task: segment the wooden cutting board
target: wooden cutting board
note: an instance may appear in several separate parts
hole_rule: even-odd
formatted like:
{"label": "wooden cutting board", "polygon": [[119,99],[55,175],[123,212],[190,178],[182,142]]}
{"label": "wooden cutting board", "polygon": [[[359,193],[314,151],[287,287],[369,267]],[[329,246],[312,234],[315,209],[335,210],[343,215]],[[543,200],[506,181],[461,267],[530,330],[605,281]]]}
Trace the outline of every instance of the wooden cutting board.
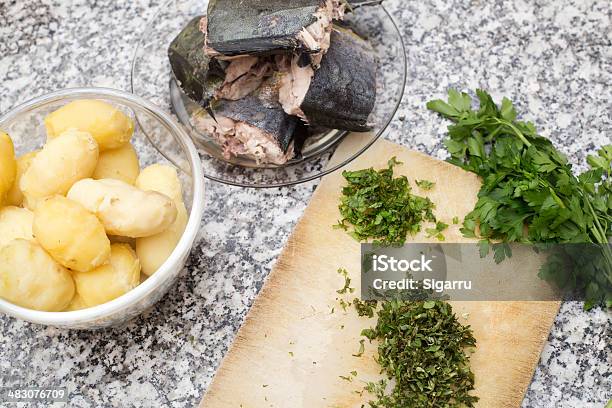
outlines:
{"label": "wooden cutting board", "polygon": [[[375,321],[358,317],[352,308],[344,312],[338,303],[336,290],[343,286],[344,280],[336,271],[340,266],[348,269],[357,295],[360,290],[360,245],[343,231],[331,228],[339,218],[338,201],[343,179],[340,170],[323,178],[235,339],[200,406],[208,408],[250,408],[269,407],[288,408],[359,407],[370,399],[367,394],[358,395],[365,382],[380,379],[379,368],[374,360],[377,345],[366,342],[365,353],[360,357],[352,356],[358,351],[361,329],[374,325]],[[480,396],[479,408],[519,407],[532,376],[543,346],[561,302],[454,302],[453,307],[462,322],[472,325],[478,345],[471,361],[476,378],[476,395]],[[449,164],[389,142],[381,140],[347,167],[353,169],[385,167],[389,158],[395,156],[404,164],[396,169],[397,173],[405,174],[410,180],[425,179],[436,182],[435,188],[427,194],[435,203],[437,219],[449,222],[455,215],[461,218],[473,208],[480,183],[476,176]],[[345,156],[362,135],[353,134],[341,145],[334,156],[336,161]],[[466,242],[454,224],[445,233],[447,242]],[[339,378],[352,372],[357,371],[358,375],[351,383]],[[422,234],[415,237],[414,241],[429,242]],[[538,280],[533,271],[528,272],[536,285]]]}

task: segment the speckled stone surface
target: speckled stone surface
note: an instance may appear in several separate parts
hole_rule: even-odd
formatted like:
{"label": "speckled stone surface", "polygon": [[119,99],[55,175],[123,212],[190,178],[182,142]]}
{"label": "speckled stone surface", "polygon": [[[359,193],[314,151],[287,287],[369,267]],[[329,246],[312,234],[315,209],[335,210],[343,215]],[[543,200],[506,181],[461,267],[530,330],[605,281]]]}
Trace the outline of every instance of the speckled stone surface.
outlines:
{"label": "speckled stone surface", "polygon": [[[302,213],[317,182],[292,188],[255,191],[208,183],[205,213],[198,242],[177,285],[154,309],[124,327],[96,332],[66,331],[41,327],[0,316],[0,385],[63,385],[71,392],[70,407],[189,407],[197,404],[294,225]],[[388,7],[398,22],[406,40],[409,63],[409,78],[403,103],[386,137],[441,158],[446,157],[440,142],[446,125],[423,107],[428,99],[442,96],[448,87],[490,89],[496,98],[506,95],[516,101],[519,108],[577,164],[583,164],[586,155],[611,139],[612,56],[609,0],[492,1],[410,1],[388,0]],[[68,86],[94,85],[128,89],[131,58],[138,36],[161,2],[157,1],[119,2],[112,0],[83,1],[1,0],[0,5],[0,113],[32,97]],[[523,407],[603,407],[612,396],[611,314],[598,309],[586,314],[576,302],[563,304],[524,402]]]}

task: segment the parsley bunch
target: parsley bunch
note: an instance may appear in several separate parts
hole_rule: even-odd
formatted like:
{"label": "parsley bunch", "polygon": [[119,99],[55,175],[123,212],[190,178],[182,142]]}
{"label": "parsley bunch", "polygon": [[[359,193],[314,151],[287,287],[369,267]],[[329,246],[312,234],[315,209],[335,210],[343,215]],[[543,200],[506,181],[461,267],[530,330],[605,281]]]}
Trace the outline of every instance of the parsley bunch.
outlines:
{"label": "parsley bunch", "polygon": [[475,347],[476,341],[469,326],[465,326],[459,323],[449,304],[441,301],[407,302],[399,300],[383,302],[378,312],[378,321],[374,328],[362,330],[362,335],[379,343],[377,361],[380,365],[383,373],[393,382],[391,392],[387,391],[387,380],[366,384],[366,390],[375,396],[377,400],[368,402],[371,408],[386,408],[473,407],[478,398],[469,394],[474,388],[474,376],[469,366],[469,356],[466,350]]}
{"label": "parsley bunch", "polygon": [[[483,182],[475,209],[465,217],[462,230],[465,237],[481,238],[481,252],[487,253],[491,241],[530,243],[580,243],[595,244],[594,260],[585,263],[584,256],[571,250],[553,256],[540,272],[540,276],[553,280],[562,287],[584,290],[586,294],[585,309],[603,302],[612,307],[612,252],[609,245],[612,229],[612,145],[605,146],[598,151],[597,156],[588,156],[589,170],[576,177],[565,155],[556,149],[549,139],[538,135],[534,123],[517,121],[517,113],[510,99],[504,98],[500,106],[496,105],[489,94],[482,90],[475,91],[481,105],[478,110],[472,110],[472,99],[466,94],[450,89],[447,102],[440,100],[430,101],[426,107],[455,122],[448,127],[449,137],[444,143],[451,155],[450,162],[481,177]],[[511,253],[507,245],[493,245],[496,257],[499,261]],[[564,268],[554,268],[562,259]]]}
{"label": "parsley bunch", "polygon": [[343,219],[334,227],[348,230],[351,225],[353,230],[348,233],[359,241],[370,239],[387,244],[403,244],[408,234],[413,235],[420,231],[422,221],[437,222],[433,213],[434,205],[429,198],[420,197],[412,194],[408,179],[404,176],[393,178],[393,167],[400,164],[394,157],[388,161],[388,167],[377,171],[372,168],[355,171],[343,171],[343,176],[348,183],[343,189],[339,209]]}

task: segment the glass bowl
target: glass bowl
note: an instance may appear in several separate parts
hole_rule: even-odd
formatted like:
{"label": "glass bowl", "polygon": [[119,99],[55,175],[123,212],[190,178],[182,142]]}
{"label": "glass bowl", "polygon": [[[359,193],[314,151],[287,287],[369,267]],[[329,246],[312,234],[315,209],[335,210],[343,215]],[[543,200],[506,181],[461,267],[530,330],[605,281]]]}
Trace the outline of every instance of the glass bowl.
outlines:
{"label": "glass bowl", "polygon": [[[200,110],[200,106],[189,99],[174,81],[167,55],[168,45],[192,18],[206,13],[207,2],[199,0],[171,0],[164,4],[143,31],[133,58],[131,77],[132,92],[143,97],[174,113],[187,130],[199,150],[205,177],[223,183],[245,187],[281,187],[313,180],[344,166],[367,150],[383,133],[393,118],[402,99],[406,80],[406,56],[404,44],[399,29],[386,9],[381,5],[361,7],[348,14],[346,20],[357,33],[370,41],[374,48],[378,62],[376,103],[369,120],[373,125],[373,130],[359,137],[359,143],[355,143],[347,159],[328,167],[329,161],[340,141],[350,133],[337,130],[326,130],[318,132],[308,139],[300,157],[281,166],[266,164],[259,165],[251,158],[239,157],[226,160],[218,144],[208,136],[196,130],[191,120],[192,114]],[[149,137],[169,161],[174,161],[172,146],[166,140]]]}
{"label": "glass bowl", "polygon": [[[104,304],[82,310],[67,312],[43,312],[20,307],[4,300],[0,299],[0,312],[35,323],[67,328],[92,329],[116,325],[135,317],[158,301],[170,288],[183,268],[197,234],[203,212],[203,175],[198,154],[195,147],[181,126],[175,122],[171,116],[155,105],[131,94],[111,89],[97,88],[76,88],[55,92],[36,98],[14,108],[0,118],[0,128],[11,136],[18,156],[41,147],[46,142],[46,133],[43,120],[47,114],[72,101],[79,99],[97,99],[106,101],[118,107],[133,118],[137,114],[140,123],[144,123],[148,130],[157,137],[172,141],[174,145],[173,154],[174,160],[180,168],[179,175],[182,184],[185,204],[189,213],[189,218],[184,232],[176,247],[169,257],[155,273],[138,286],[122,296]],[[137,124],[133,135],[132,142],[138,154],[141,168],[152,164],[166,161]]]}

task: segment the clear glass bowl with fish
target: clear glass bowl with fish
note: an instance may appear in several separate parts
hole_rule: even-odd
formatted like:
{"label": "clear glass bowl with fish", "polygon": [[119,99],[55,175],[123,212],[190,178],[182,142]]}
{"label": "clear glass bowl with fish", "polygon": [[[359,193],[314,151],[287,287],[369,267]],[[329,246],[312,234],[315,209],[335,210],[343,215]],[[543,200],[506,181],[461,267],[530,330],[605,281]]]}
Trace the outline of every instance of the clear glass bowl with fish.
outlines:
{"label": "clear glass bowl with fish", "polygon": [[[134,57],[132,71],[132,91],[172,111],[186,128],[199,149],[205,176],[213,180],[244,187],[279,187],[316,179],[343,166],[364,152],[387,128],[402,99],[406,78],[406,55],[402,38],[391,16],[379,1],[357,0],[346,4],[337,0],[299,0],[290,3],[284,0],[250,0],[239,2],[228,0],[213,0],[209,3],[193,0],[171,0],[163,6],[144,31]],[[168,159],[173,161],[171,141],[157,139],[152,135],[151,140]],[[339,144],[345,137],[352,138],[349,152],[344,152],[342,160],[330,160]]]}

